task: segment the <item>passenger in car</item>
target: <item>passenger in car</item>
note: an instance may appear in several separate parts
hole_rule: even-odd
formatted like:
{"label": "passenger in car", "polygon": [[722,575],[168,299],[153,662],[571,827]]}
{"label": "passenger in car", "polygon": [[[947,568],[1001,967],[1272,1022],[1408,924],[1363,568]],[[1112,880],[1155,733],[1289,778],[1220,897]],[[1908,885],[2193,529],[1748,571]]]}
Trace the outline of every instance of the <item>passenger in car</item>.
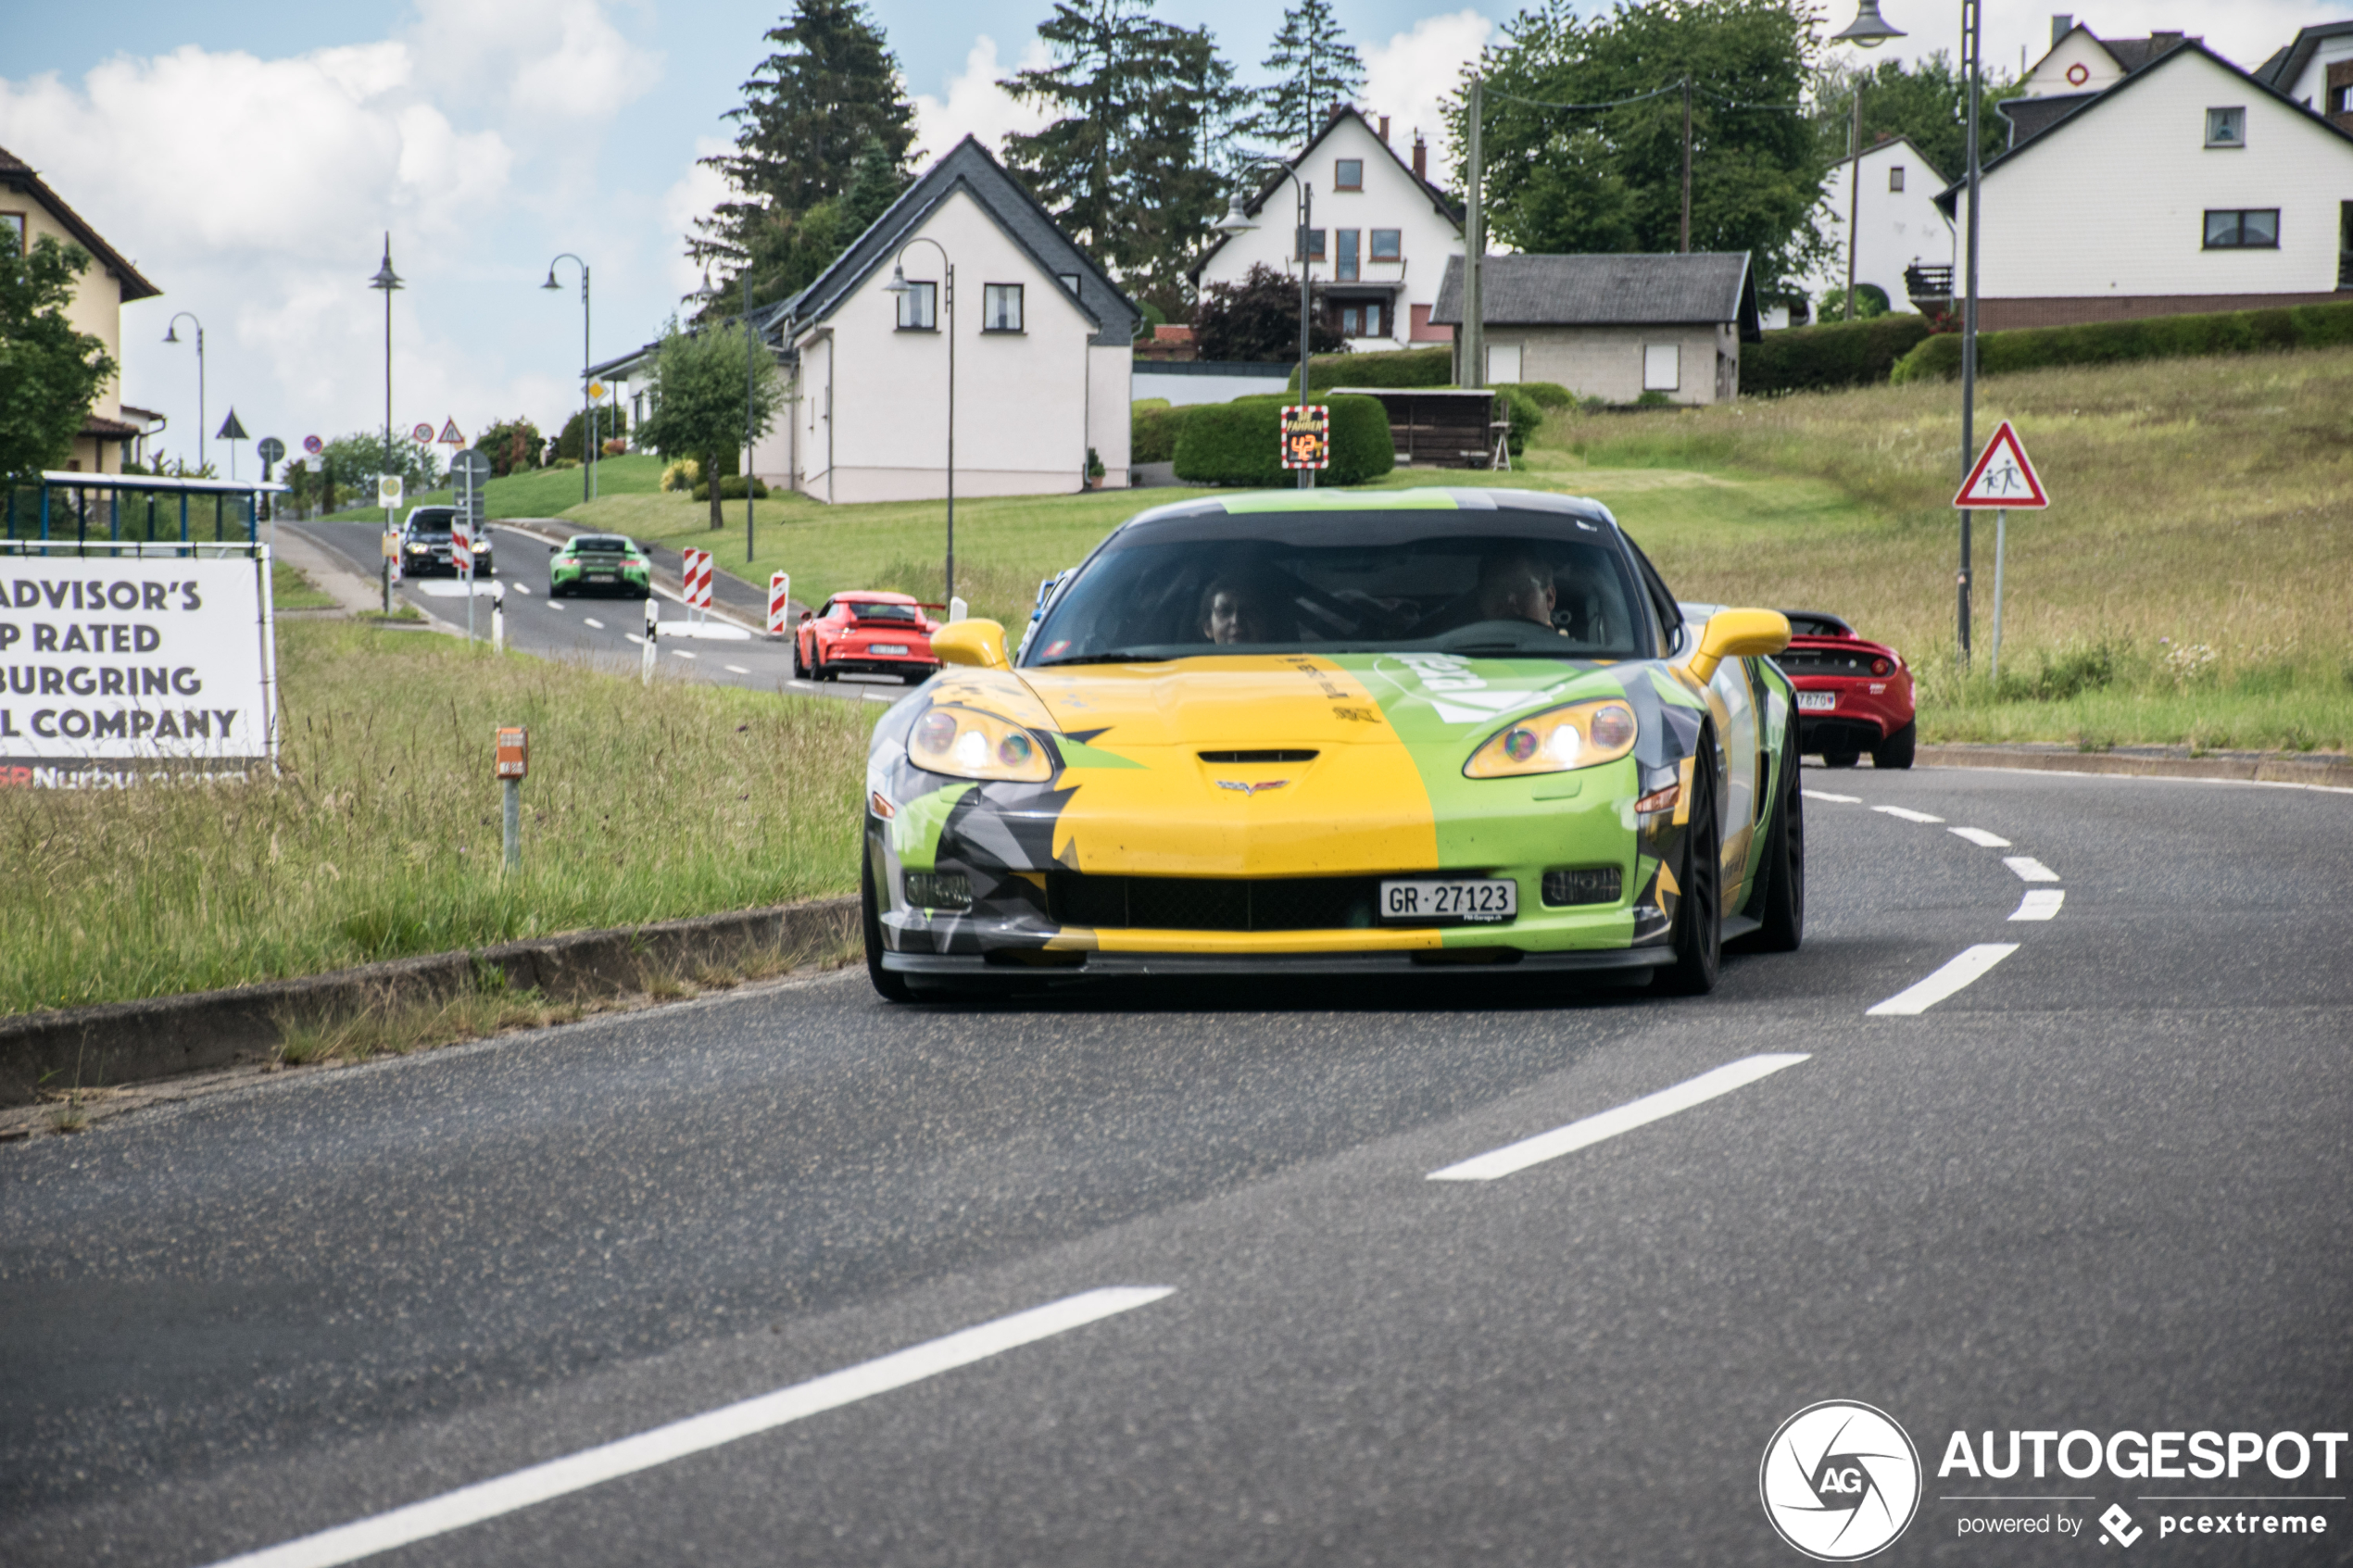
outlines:
{"label": "passenger in car", "polygon": [[1481,561],[1477,598],[1482,620],[1523,620],[1553,629],[1553,613],[1557,598],[1552,569],[1533,555],[1524,551],[1505,550],[1490,555]]}

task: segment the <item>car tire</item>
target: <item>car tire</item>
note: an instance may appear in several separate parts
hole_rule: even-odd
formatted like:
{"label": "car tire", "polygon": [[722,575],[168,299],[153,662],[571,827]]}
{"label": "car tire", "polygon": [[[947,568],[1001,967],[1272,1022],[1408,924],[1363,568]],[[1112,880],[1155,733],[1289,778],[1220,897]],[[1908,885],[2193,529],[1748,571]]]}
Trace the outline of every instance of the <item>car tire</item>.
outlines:
{"label": "car tire", "polygon": [[1802,943],[1805,915],[1806,878],[1803,793],[1798,784],[1799,756],[1793,733],[1783,746],[1781,799],[1768,834],[1757,887],[1746,912],[1760,922],[1748,943],[1760,951],[1794,952]]}
{"label": "car tire", "polygon": [[1860,751],[1844,751],[1841,752],[1826,752],[1822,754],[1825,767],[1832,769],[1848,769],[1858,765]]}
{"label": "car tire", "polygon": [[883,968],[884,947],[871,836],[862,832],[862,922],[866,963],[871,985],[887,1002],[902,1003],[912,1000],[912,993],[905,979]]}
{"label": "car tire", "polygon": [[1882,770],[1908,770],[1913,766],[1916,749],[1916,721],[1907,721],[1904,725],[1886,737],[1872,752],[1874,767]]}
{"label": "car tire", "polygon": [[1654,987],[1668,995],[1699,996],[1714,989],[1720,967],[1722,942],[1720,824],[1714,766],[1715,745],[1712,736],[1703,732],[1692,776],[1692,798],[1683,837],[1682,875],[1669,941],[1674,961],[1654,972]]}
{"label": "car tire", "polygon": [[797,634],[792,639],[791,659],[791,668],[792,677],[797,680],[807,679],[808,671],[802,658],[800,641]]}
{"label": "car tire", "polygon": [[547,591],[547,596],[551,599],[567,596],[565,589],[551,581]]}

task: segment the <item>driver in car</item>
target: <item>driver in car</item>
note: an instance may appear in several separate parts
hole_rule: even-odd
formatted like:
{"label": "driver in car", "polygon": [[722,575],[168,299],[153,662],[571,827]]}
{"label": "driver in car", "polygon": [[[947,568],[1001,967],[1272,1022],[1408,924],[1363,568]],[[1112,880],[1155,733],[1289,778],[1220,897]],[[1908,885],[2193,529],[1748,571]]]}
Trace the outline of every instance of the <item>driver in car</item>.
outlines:
{"label": "driver in car", "polygon": [[1552,631],[1556,592],[1551,567],[1526,551],[1510,550],[1488,556],[1481,563],[1477,597],[1481,619],[1528,621]]}
{"label": "driver in car", "polygon": [[1257,584],[1242,577],[1229,574],[1216,578],[1203,589],[1200,601],[1199,632],[1214,645],[1257,644],[1268,640],[1270,619],[1265,608],[1265,596]]}

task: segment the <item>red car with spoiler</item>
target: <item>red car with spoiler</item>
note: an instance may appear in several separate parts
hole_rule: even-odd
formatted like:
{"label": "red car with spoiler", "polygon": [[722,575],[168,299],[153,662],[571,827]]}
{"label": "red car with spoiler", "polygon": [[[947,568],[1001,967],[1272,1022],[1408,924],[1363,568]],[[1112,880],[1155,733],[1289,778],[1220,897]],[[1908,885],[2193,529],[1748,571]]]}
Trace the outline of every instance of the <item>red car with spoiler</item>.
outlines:
{"label": "red car with spoiler", "polygon": [[1823,612],[1787,610],[1792,634],[1787,649],[1773,659],[1795,686],[1801,754],[1819,754],[1829,768],[1853,767],[1867,751],[1878,769],[1907,769],[1913,765],[1916,741],[1915,697],[1911,672],[1894,648],[1860,638],[1844,620]]}
{"label": "red car with spoiler", "polygon": [[939,668],[929,640],[941,624],[925,617],[925,610],[947,607],[923,604],[907,595],[885,591],[854,591],[835,595],[814,612],[805,611],[795,632],[793,662],[796,677],[833,681],[844,673],[893,674],[911,684],[924,681]]}

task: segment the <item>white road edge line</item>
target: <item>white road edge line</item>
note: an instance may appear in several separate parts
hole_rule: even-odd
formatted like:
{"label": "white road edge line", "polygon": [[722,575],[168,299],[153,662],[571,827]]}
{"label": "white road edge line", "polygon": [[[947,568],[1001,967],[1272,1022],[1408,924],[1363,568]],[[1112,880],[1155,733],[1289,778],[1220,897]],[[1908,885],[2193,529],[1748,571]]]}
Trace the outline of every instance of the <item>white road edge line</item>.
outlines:
{"label": "white road edge line", "polygon": [[212,1568],[330,1568],[442,1535],[890,1391],[1158,1300],[1173,1293],[1173,1286],[1101,1287],[972,1327],[811,1380],[332,1529],[216,1563]]}
{"label": "white road edge line", "polygon": [[1889,815],[1906,822],[1927,824],[1942,824],[1945,819],[1932,815],[1900,807],[1881,805],[1870,808],[1874,811]]}
{"label": "white road edge line", "polygon": [[1846,804],[1861,804],[1861,797],[1811,789],[1802,789],[1801,793],[1806,797],[1820,801]]}
{"label": "white road edge line", "polygon": [[1982,847],[2011,847],[2011,841],[1983,830],[1971,827],[1949,827],[1948,832],[1973,845]]}
{"label": "white road edge line", "polygon": [[1428,1173],[1427,1179],[1436,1181],[1491,1181],[1562,1156],[1698,1105],[1809,1059],[1807,1053],[1774,1053],[1745,1058],[1624,1105],[1488,1152]]}
{"label": "white road edge line", "polygon": [[1867,1016],[1915,1016],[1982,978],[1992,968],[2018,949],[2019,943],[1974,945],[1925,979],[1868,1010]]}
{"label": "white road edge line", "polygon": [[2012,922],[2053,920],[2060,910],[2065,896],[2063,889],[2040,888],[2026,890],[2018,909],[2007,918]]}
{"label": "white road edge line", "polygon": [[2029,882],[2057,882],[2061,880],[2056,872],[2033,857],[2005,857],[2004,863],[2022,880]]}

